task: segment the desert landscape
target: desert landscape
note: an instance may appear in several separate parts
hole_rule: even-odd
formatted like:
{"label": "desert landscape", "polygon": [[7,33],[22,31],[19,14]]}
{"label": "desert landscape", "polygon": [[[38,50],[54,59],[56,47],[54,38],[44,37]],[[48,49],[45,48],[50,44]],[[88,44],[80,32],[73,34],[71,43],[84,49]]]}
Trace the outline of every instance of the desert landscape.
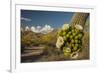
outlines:
{"label": "desert landscape", "polygon": [[[62,27],[56,28],[52,28],[48,25],[44,25],[45,28],[47,28],[47,30],[42,29],[44,28],[37,27],[37,29],[39,30],[34,30],[36,27],[28,26],[28,25],[24,27],[22,25],[21,28],[21,63],[38,62],[42,62],[57,61],[61,61],[78,60],[85,60],[89,59],[89,49],[90,51],[89,44],[89,25],[90,27],[89,18],[89,14],[87,13],[73,13],[73,15],[71,19],[70,18],[70,23],[68,24],[62,24]],[[63,45],[61,45],[59,46],[57,42],[60,40],[58,40],[59,36],[64,38],[68,40],[66,41],[65,39]],[[81,25],[83,29],[78,31],[78,30],[75,29],[75,27],[78,23],[79,27]],[[64,37],[67,36],[69,37]],[[68,30],[67,28],[68,26]],[[41,33],[40,31],[41,29]],[[82,37],[81,35],[82,33]],[[71,49],[68,49],[69,48]]]}

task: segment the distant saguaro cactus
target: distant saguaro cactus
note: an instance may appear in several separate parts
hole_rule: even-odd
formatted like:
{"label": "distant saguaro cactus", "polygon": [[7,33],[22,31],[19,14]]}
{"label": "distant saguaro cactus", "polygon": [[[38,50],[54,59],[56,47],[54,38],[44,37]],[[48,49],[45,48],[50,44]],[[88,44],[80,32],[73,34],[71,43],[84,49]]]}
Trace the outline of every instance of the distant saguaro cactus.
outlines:
{"label": "distant saguaro cactus", "polygon": [[73,25],[79,24],[80,25],[84,28],[85,23],[87,18],[88,18],[89,14],[90,13],[75,13],[73,16],[71,21],[70,24]]}

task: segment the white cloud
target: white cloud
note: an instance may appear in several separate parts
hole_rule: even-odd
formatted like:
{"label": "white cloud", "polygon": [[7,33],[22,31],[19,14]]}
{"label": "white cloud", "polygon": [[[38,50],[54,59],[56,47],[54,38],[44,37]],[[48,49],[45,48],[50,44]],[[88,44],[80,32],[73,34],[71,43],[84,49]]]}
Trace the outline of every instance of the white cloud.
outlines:
{"label": "white cloud", "polygon": [[35,27],[38,29],[39,29],[43,28],[40,26]]}
{"label": "white cloud", "polygon": [[35,32],[34,31],[36,30],[34,26],[32,26],[31,29],[31,31]]}
{"label": "white cloud", "polygon": [[36,33],[40,33],[39,27],[37,30],[37,27],[32,26],[31,29],[31,31]]}
{"label": "white cloud", "polygon": [[54,30],[53,29],[50,25],[45,25],[41,30],[41,32],[45,34],[50,32]]}
{"label": "white cloud", "polygon": [[21,20],[27,21],[31,21],[31,19],[29,18],[21,17]]}
{"label": "white cloud", "polygon": [[29,31],[30,29],[27,25],[25,28],[25,31]]}
{"label": "white cloud", "polygon": [[[34,27],[33,25],[30,29],[32,32],[45,34],[50,32],[54,30],[53,29],[50,25],[45,25],[44,27],[38,26]],[[26,31],[28,28],[29,27],[26,27]]]}

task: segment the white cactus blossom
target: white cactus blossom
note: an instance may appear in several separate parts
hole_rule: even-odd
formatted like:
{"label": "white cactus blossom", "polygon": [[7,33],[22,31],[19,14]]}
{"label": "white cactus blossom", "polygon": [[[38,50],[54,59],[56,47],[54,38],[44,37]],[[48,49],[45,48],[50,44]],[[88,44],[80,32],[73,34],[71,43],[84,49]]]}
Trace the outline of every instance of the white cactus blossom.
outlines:
{"label": "white cactus blossom", "polygon": [[64,40],[63,37],[59,36],[57,40],[56,45],[57,48],[62,48],[60,47],[64,44]]}
{"label": "white cactus blossom", "polygon": [[69,24],[65,24],[62,26],[62,30],[66,30],[69,29]]}
{"label": "white cactus blossom", "polygon": [[74,52],[69,56],[73,59],[77,59],[78,55],[79,56],[78,52]]}
{"label": "white cactus blossom", "polygon": [[83,27],[81,25],[77,24],[76,23],[75,28],[79,30],[83,30]]}

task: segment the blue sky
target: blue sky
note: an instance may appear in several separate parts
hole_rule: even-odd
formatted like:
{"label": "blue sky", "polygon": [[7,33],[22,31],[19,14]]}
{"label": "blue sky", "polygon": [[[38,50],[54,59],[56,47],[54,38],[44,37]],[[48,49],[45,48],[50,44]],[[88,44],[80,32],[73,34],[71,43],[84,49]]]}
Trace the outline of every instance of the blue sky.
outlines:
{"label": "blue sky", "polygon": [[49,11],[42,11],[28,10],[21,10],[21,24],[24,24],[20,26],[23,26],[21,27],[26,26],[30,26],[28,27],[35,26],[43,26],[47,24],[48,25],[49,25],[54,28],[59,28],[60,27],[65,23],[69,23],[74,13],[72,12],[63,12]]}

